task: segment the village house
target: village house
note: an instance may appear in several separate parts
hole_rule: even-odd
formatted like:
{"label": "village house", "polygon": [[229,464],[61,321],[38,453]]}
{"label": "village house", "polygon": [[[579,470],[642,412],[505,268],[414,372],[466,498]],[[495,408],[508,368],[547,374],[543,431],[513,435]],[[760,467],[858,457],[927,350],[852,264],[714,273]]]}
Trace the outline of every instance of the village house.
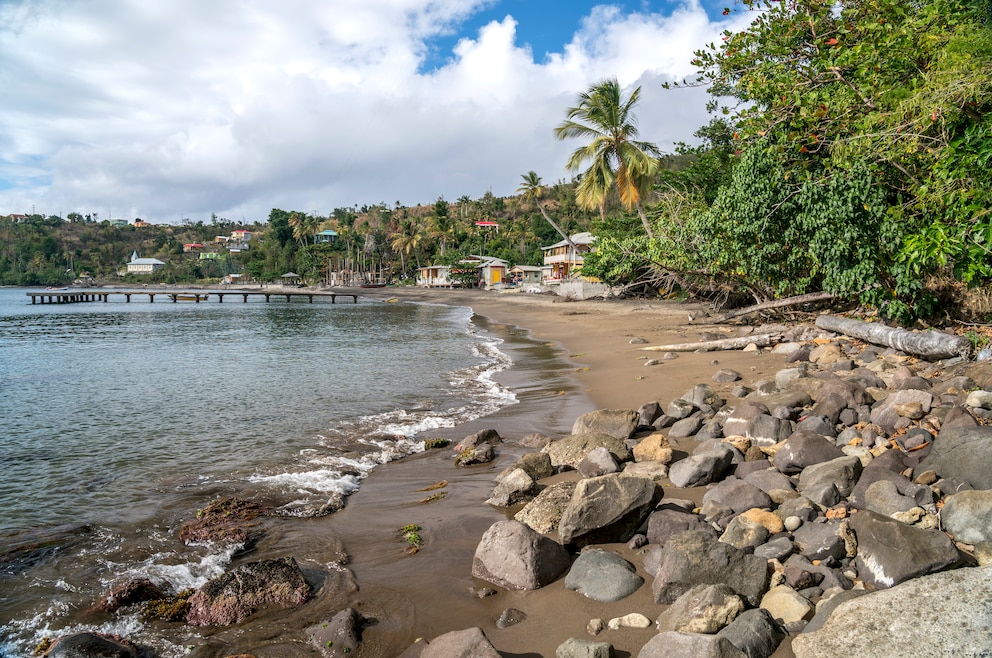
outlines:
{"label": "village house", "polygon": [[451,266],[443,265],[432,265],[432,266],[419,267],[416,279],[416,285],[420,287],[432,288],[441,287],[454,287],[450,278]]}
{"label": "village house", "polygon": [[581,267],[584,261],[584,255],[592,250],[595,238],[590,232],[583,232],[570,236],[575,249],[565,240],[541,248],[544,252],[544,276],[543,283],[548,284],[555,284],[564,280],[580,276]]}
{"label": "village house", "polygon": [[139,258],[136,250],[127,264],[126,272],[129,274],[133,273],[142,274],[152,273],[164,267],[164,262],[154,258]]}
{"label": "village house", "polygon": [[320,232],[315,235],[315,243],[320,244],[326,243],[330,244],[335,242],[338,236],[337,232],[331,229],[327,229]]}

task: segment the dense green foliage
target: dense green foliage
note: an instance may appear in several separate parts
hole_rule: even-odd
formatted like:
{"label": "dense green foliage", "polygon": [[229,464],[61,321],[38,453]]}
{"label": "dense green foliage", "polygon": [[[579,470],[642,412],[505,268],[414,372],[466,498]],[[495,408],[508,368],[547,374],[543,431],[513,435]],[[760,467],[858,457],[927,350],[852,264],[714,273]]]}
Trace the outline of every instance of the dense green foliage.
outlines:
{"label": "dense green foliage", "polygon": [[667,273],[696,288],[746,291],[756,301],[820,290],[878,305],[889,316],[904,318],[933,311],[933,289],[939,285],[988,283],[992,275],[992,177],[987,173],[992,160],[992,37],[981,4],[963,0],[923,0],[908,5],[897,0],[744,0],[744,11],[753,11],[754,21],[743,32],[725,32],[722,41],[696,53],[700,84],[708,85],[720,117],[698,132],[702,144],[678,149],[692,160],[686,168],[661,173],[650,210],[658,238],[638,245],[603,237],[595,271],[614,283],[644,268],[630,267],[632,251],[642,255],[655,279]]}

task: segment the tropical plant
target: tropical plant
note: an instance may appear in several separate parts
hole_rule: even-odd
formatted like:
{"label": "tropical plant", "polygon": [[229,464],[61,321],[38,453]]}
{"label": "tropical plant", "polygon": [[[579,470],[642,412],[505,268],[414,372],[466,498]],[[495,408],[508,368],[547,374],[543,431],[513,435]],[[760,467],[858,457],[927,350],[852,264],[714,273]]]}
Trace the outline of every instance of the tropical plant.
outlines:
{"label": "tropical plant", "polygon": [[586,162],[590,163],[581,178],[576,189],[576,198],[580,206],[587,209],[599,209],[604,216],[606,199],[610,190],[615,188],[624,208],[637,210],[646,234],[653,238],[653,231],[643,208],[642,199],[659,167],[657,157],[662,154],[653,143],[635,140],[639,133],[633,109],[639,98],[641,88],[637,87],[625,101],[617,79],[609,79],[595,84],[578,96],[578,105],[567,110],[567,119],[554,130],[558,139],[578,138],[591,140],[588,144],[575,150],[567,163],[567,169],[577,173]]}
{"label": "tropical plant", "polygon": [[532,203],[537,206],[544,218],[568,244],[573,254],[577,252],[577,248],[569,236],[548,214],[541,200],[547,190],[546,186],[542,185],[542,178],[534,171],[532,170],[522,175],[523,181],[516,191],[518,194],[522,194],[524,201]]}

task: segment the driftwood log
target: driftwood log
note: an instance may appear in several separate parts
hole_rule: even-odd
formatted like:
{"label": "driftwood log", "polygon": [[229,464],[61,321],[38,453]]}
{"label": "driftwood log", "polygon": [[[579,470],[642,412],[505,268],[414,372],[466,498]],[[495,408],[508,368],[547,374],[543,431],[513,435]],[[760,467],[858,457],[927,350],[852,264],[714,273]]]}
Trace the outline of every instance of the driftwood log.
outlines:
{"label": "driftwood log", "polygon": [[686,352],[724,350],[742,349],[751,344],[762,347],[777,343],[783,338],[781,333],[769,333],[756,335],[687,343],[641,347],[641,351]]}
{"label": "driftwood log", "polygon": [[734,318],[760,311],[791,307],[803,304],[836,299],[836,295],[831,293],[823,292],[815,292],[761,303],[743,308],[733,310],[718,318],[709,322],[716,324],[726,322]]}
{"label": "driftwood log", "polygon": [[967,338],[935,330],[916,332],[898,328],[892,328],[879,323],[874,323],[827,315],[821,315],[816,320],[815,325],[822,329],[860,339],[878,345],[894,348],[910,354],[930,359],[940,359],[958,356],[967,357],[971,349],[971,343]]}

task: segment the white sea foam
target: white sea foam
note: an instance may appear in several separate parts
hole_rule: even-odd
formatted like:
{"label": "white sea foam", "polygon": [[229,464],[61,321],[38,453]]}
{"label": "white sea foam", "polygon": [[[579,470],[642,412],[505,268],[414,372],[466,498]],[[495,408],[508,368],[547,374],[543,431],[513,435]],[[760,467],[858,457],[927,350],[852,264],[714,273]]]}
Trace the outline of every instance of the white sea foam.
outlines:
{"label": "white sea foam", "polygon": [[253,482],[265,484],[281,489],[293,490],[301,493],[305,492],[334,493],[349,495],[358,489],[358,477],[352,474],[343,474],[339,471],[327,469],[320,469],[316,470],[294,473],[282,473],[265,476],[254,476],[248,479]]}

